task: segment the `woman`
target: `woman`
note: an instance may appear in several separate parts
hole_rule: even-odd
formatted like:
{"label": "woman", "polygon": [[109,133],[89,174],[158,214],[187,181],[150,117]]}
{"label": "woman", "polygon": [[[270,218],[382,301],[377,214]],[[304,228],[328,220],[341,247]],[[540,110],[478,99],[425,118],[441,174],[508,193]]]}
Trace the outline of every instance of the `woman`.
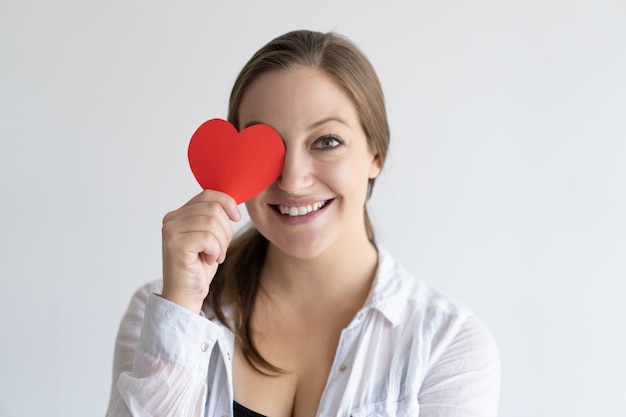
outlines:
{"label": "woman", "polygon": [[278,130],[286,146],[285,164],[277,181],[245,204],[253,226],[232,241],[232,222],[241,220],[235,201],[226,194],[206,189],[182,207],[166,215],[163,222],[163,281],[143,287],[134,297],[121,324],[116,349],[109,416],[361,416],[380,415],[423,416],[496,416],[499,391],[499,357],[493,340],[484,325],[465,308],[440,295],[406,272],[386,251],[376,245],[365,205],[384,163],[390,137],[381,87],[370,63],[350,41],[334,34],[298,31],[281,36],[260,49],[244,67],[232,90],[228,119],[239,129],[262,122]]}

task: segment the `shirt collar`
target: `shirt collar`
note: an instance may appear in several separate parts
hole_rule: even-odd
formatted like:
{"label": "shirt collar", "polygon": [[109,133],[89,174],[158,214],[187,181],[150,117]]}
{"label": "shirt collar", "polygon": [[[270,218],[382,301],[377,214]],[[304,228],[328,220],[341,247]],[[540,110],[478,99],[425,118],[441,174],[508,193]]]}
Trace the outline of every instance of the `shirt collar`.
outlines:
{"label": "shirt collar", "polygon": [[378,247],[378,264],[372,288],[364,307],[378,310],[393,326],[397,325],[400,321],[405,304],[403,301],[406,297],[403,290],[406,284],[406,273],[394,259],[385,249]]}

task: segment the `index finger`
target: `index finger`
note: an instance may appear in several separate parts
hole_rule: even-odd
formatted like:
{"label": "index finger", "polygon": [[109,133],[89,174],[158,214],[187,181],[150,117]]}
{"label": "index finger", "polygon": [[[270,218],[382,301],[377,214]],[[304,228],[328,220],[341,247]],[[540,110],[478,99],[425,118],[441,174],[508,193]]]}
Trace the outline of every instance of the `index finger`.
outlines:
{"label": "index finger", "polygon": [[216,190],[212,190],[208,189],[203,191],[195,196],[185,204],[187,205],[201,203],[216,202],[221,205],[231,221],[238,221],[242,218],[236,202],[230,195]]}

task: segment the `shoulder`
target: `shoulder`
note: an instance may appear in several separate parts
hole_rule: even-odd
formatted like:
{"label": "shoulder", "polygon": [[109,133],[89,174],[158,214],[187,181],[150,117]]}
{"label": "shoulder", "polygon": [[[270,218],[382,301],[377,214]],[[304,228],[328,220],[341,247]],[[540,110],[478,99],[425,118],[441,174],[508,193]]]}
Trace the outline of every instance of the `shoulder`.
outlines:
{"label": "shoulder", "polygon": [[161,294],[163,287],[163,283],[161,279],[146,283],[139,287],[135,292],[132,297],[131,302],[136,300],[136,301],[145,303],[151,294]]}
{"label": "shoulder", "polygon": [[405,333],[420,341],[420,345],[427,341],[431,351],[431,358],[438,356],[455,343],[461,343],[465,346],[494,353],[495,349],[495,342],[488,327],[474,314],[472,310],[457,300],[440,292],[407,270],[384,249],[379,249],[379,266],[371,300],[394,326],[398,326]]}
{"label": "shoulder", "polygon": [[478,415],[471,410],[483,410],[482,415],[496,415],[499,394],[500,374],[500,357],[494,337],[484,322],[462,303],[438,291],[409,272],[387,252],[381,250],[376,292],[381,310],[392,323],[397,339],[393,341],[396,346],[405,346],[401,356],[408,358],[417,357],[417,374],[421,383],[420,388],[414,388],[419,391],[420,403],[425,415],[450,415],[457,410],[467,411],[466,415]]}
{"label": "shoulder", "polygon": [[157,280],[145,284],[140,287],[133,293],[121,323],[120,326],[120,332],[138,331],[144,319],[146,306],[152,294],[160,294],[162,291],[162,280]]}
{"label": "shoulder", "polygon": [[410,272],[385,249],[379,248],[379,264],[370,300],[374,304],[394,323],[413,321],[427,322],[430,326],[437,325],[443,325],[449,322],[456,322],[461,323],[473,315],[472,311],[460,302],[436,290],[423,280],[419,279]]}
{"label": "shoulder", "polygon": [[499,352],[492,334],[485,324],[475,316],[470,316],[449,341],[432,352],[431,359],[419,393],[419,401],[424,415],[442,416],[454,415],[458,412],[465,416],[497,416],[500,393],[501,375],[501,362]]}

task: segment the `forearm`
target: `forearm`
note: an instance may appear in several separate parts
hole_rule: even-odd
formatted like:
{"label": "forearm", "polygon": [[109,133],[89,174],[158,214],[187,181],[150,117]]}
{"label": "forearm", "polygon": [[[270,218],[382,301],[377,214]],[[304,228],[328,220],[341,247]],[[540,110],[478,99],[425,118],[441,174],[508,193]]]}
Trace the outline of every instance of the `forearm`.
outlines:
{"label": "forearm", "polygon": [[141,307],[141,301],[132,303],[122,322],[117,339],[112,392],[107,415],[116,417],[131,416],[172,416],[203,415],[206,396],[206,375],[211,352],[216,342],[215,332],[210,331],[211,323],[206,319],[155,295],[149,295],[146,300],[145,309],[145,316],[136,314]]}

